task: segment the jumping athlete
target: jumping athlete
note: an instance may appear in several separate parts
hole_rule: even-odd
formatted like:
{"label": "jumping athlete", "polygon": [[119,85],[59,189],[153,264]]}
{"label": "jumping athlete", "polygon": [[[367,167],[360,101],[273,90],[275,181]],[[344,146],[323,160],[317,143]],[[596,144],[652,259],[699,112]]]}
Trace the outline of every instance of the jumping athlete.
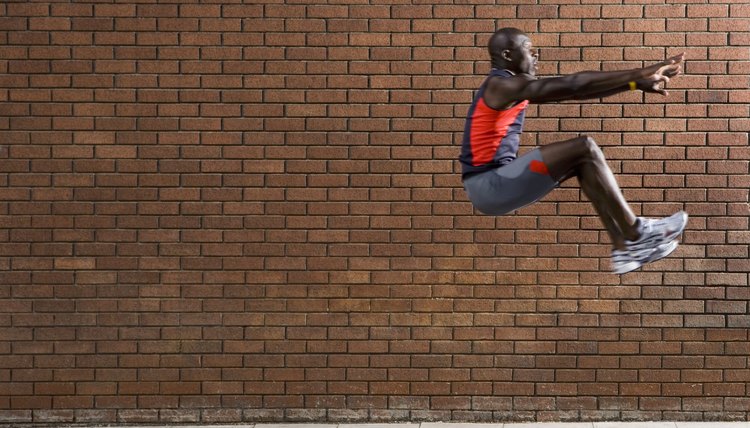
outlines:
{"label": "jumping athlete", "polygon": [[680,74],[684,53],[641,69],[608,72],[588,71],[553,78],[539,79],[535,77],[538,57],[528,36],[516,28],[503,28],[493,34],[488,44],[492,70],[480,87],[468,112],[460,158],[463,184],[469,199],[480,212],[492,215],[503,215],[535,202],[570,178],[577,177],[582,190],[592,203],[612,240],[612,271],[617,274],[624,274],[668,255],[678,247],[677,240],[687,224],[687,215],[683,210],[661,220],[636,217],[624,198],[601,150],[592,138],[583,136],[539,147],[520,157],[516,157],[527,104],[600,98],[631,90],[668,95],[662,85]]}

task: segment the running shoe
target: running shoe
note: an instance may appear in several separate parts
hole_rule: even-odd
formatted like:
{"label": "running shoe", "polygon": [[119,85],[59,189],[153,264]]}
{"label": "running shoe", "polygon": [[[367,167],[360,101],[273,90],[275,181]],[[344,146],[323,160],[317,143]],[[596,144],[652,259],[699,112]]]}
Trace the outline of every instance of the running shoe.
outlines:
{"label": "running shoe", "polygon": [[633,257],[639,260],[647,260],[652,252],[659,246],[675,239],[681,235],[687,225],[688,215],[684,211],[681,211],[669,217],[658,219],[638,218],[637,221],[640,238],[634,241],[626,241],[627,249],[632,253]]}
{"label": "running shoe", "polygon": [[678,211],[678,212],[669,217],[658,219],[639,217],[636,219],[642,224],[647,226],[644,227],[657,228],[666,228],[665,237],[667,240],[671,240],[675,239],[681,235],[688,222],[688,214],[683,211]]}
{"label": "running shoe", "polygon": [[663,258],[672,253],[677,247],[677,238],[682,234],[687,223],[688,215],[683,210],[671,216],[660,219],[637,218],[640,237],[634,241],[626,241],[627,248],[623,250],[612,250],[612,271],[617,274],[623,274],[639,268],[643,265]]}
{"label": "running shoe", "polygon": [[612,251],[612,271],[616,274],[624,274],[640,268],[645,264],[655,261],[668,256],[678,247],[678,243],[675,239],[658,246],[643,258],[638,258],[638,254],[627,250],[618,250],[616,249]]}

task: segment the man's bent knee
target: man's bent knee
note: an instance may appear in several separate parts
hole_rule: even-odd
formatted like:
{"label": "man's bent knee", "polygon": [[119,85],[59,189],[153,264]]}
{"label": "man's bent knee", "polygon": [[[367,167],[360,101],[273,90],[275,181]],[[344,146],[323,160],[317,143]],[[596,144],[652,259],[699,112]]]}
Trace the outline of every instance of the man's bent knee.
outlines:
{"label": "man's bent knee", "polygon": [[603,154],[600,148],[592,137],[581,135],[578,139],[586,156],[591,159],[598,159],[603,158]]}

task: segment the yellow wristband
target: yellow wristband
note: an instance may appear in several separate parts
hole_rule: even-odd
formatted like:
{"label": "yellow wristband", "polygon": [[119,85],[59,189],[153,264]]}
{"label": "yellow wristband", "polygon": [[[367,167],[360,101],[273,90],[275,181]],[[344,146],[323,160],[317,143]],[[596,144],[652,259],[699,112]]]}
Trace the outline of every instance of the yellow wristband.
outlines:
{"label": "yellow wristband", "polygon": [[630,91],[635,91],[637,88],[636,82],[635,81],[631,81],[628,83]]}

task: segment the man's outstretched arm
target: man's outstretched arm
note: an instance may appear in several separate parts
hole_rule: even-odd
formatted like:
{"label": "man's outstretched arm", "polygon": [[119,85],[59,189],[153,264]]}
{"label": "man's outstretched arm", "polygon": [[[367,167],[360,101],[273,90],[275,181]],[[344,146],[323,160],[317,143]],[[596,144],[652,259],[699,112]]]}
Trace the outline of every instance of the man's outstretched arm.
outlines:
{"label": "man's outstretched arm", "polygon": [[663,82],[666,83],[673,77],[680,73],[680,68],[667,70],[664,75],[665,79],[660,79],[653,76],[631,82],[611,90],[598,93],[583,94],[574,98],[576,100],[581,100],[599,98],[603,98],[627,91],[638,90],[651,93],[658,93],[665,96],[669,93],[659,85]]}
{"label": "man's outstretched arm", "polygon": [[604,98],[624,92],[635,90],[640,90],[645,92],[660,93],[667,96],[668,92],[660,88],[654,89],[653,84],[647,79],[642,79],[634,82],[636,87],[632,88],[629,83],[605,92],[584,94],[573,97],[574,100],[586,100],[591,99]]}
{"label": "man's outstretched arm", "polygon": [[684,53],[662,62],[641,69],[603,72],[591,71],[577,73],[560,77],[536,80],[526,75],[519,75],[512,79],[495,79],[491,81],[485,96],[485,100],[492,108],[504,108],[515,101],[528,100],[534,103],[540,103],[579,99],[600,98],[628,90],[630,82],[637,82],[638,88],[644,91],[665,94],[667,92],[659,86],[662,82],[666,82],[679,73]]}

